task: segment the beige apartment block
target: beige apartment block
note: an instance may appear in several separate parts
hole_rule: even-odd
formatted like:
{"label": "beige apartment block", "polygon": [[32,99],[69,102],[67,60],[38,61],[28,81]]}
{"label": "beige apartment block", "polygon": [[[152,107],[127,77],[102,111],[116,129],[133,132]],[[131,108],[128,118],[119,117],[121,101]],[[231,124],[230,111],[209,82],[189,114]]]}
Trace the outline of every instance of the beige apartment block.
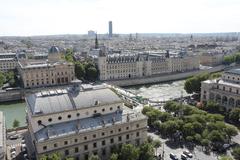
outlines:
{"label": "beige apartment block", "polygon": [[107,55],[103,52],[100,52],[98,59],[98,65],[100,76],[100,80],[116,80],[123,79],[140,78],[150,76],[180,72],[184,72],[199,69],[199,57],[194,55],[190,56],[186,55],[182,56],[178,55],[168,57],[163,54],[140,53],[138,54],[119,54]]}
{"label": "beige apartment block", "polygon": [[47,155],[53,153],[59,153],[63,157],[72,157],[78,160],[87,160],[92,154],[99,155],[103,160],[108,159],[112,151],[123,144],[128,143],[139,145],[143,143],[147,138],[147,118],[141,113],[129,108],[124,105],[124,102],[112,89],[102,85],[97,85],[95,86],[75,83],[73,86],[66,89],[46,91],[30,95],[26,98],[27,110],[28,127],[36,154],[37,159],[40,159],[43,155]]}

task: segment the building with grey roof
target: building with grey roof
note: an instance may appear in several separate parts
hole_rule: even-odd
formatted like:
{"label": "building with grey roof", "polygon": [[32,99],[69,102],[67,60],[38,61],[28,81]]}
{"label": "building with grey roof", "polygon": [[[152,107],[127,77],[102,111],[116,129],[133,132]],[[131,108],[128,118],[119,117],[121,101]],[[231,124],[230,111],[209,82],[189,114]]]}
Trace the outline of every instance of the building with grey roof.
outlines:
{"label": "building with grey roof", "polygon": [[195,70],[199,69],[199,60],[198,56],[194,55],[191,56],[181,51],[176,54],[173,53],[169,54],[169,52],[163,53],[138,53],[116,54],[105,54],[104,51],[98,56],[98,67],[100,75],[100,80],[112,80],[141,78],[143,77],[154,76],[163,74],[167,74],[179,72],[183,72]]}
{"label": "building with grey roof", "polygon": [[240,107],[240,69],[239,68],[235,69],[232,69],[228,71],[225,71],[221,78],[212,80],[207,80],[201,83],[201,102],[203,103],[207,103],[208,101],[212,101],[217,103],[221,106],[223,106],[225,110],[231,110],[231,109],[236,107]]}
{"label": "building with grey roof", "polygon": [[113,149],[120,146],[124,143],[130,143],[138,145],[144,142],[147,137],[147,118],[141,113],[136,112],[125,106],[123,101],[111,88],[101,85],[86,85],[75,82],[73,86],[66,89],[62,89],[45,91],[33,94],[26,97],[28,127],[34,147],[37,159],[40,159],[43,155],[47,155],[58,152],[63,157],[72,157],[81,160],[88,160],[89,156],[93,154],[98,154],[101,159],[108,159]]}

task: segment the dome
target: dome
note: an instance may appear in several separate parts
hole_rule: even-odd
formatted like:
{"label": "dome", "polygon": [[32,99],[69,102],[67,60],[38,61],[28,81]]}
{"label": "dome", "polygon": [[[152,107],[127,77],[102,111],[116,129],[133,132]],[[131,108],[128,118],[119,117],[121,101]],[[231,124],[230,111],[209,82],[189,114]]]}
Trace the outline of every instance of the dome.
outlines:
{"label": "dome", "polygon": [[60,51],[58,47],[54,46],[53,46],[49,49],[49,53],[59,53]]}

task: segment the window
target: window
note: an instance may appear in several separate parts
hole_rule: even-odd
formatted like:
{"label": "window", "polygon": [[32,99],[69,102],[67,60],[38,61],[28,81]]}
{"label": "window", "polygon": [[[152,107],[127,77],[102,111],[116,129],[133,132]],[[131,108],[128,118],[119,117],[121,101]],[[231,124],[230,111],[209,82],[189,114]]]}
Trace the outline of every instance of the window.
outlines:
{"label": "window", "polygon": [[87,137],[85,135],[84,140],[87,140]]}
{"label": "window", "polygon": [[54,145],[54,147],[57,147],[58,146],[56,142]]}
{"label": "window", "polygon": [[97,143],[95,143],[97,142],[93,143],[93,148],[96,148],[97,147]]}
{"label": "window", "polygon": [[102,136],[106,135],[104,134],[106,133],[102,132]]}
{"label": "window", "polygon": [[37,121],[38,125],[41,125],[43,123],[41,122],[43,121],[39,120]]}
{"label": "window", "polygon": [[121,128],[119,128],[118,131],[121,132]]}
{"label": "window", "polygon": [[64,141],[64,145],[67,145],[68,143],[68,141]]}
{"label": "window", "polygon": [[119,109],[120,109],[120,106],[116,107]]}
{"label": "window", "polygon": [[66,156],[69,155],[69,150],[65,150],[65,154]]}
{"label": "window", "polygon": [[114,108],[110,107],[110,111],[111,110]]}
{"label": "window", "polygon": [[232,92],[232,88],[229,88],[229,91]]}
{"label": "window", "polygon": [[77,113],[76,116],[79,117],[80,115],[80,113]]}
{"label": "window", "polygon": [[126,127],[126,130],[130,129],[128,128],[130,127]]}
{"label": "window", "polygon": [[47,146],[43,146],[43,150],[47,150]]}
{"label": "window", "polygon": [[103,156],[106,155],[106,149],[104,147],[102,150],[102,154]]}
{"label": "window", "polygon": [[104,109],[103,107],[102,112],[105,112],[105,108]]}
{"label": "window", "polygon": [[122,141],[122,137],[120,135],[118,138],[118,141]]}
{"label": "window", "polygon": [[102,146],[106,145],[105,144],[105,140],[102,141]]}
{"label": "window", "polygon": [[58,120],[61,120],[63,118],[60,116],[59,115]]}
{"label": "window", "polygon": [[114,143],[114,139],[112,137],[110,140],[110,143]]}
{"label": "window", "polygon": [[52,120],[52,118],[49,118],[48,121],[51,122]]}
{"label": "window", "polygon": [[129,139],[129,134],[127,134],[126,137],[126,139]]}
{"label": "window", "polygon": [[113,131],[113,130],[111,130],[110,132],[112,135]]}
{"label": "window", "polygon": [[136,127],[139,128],[139,124],[137,124]]}
{"label": "window", "polygon": [[71,115],[66,116],[70,119],[71,117]]}
{"label": "window", "polygon": [[84,150],[88,150],[88,145],[84,145]]}
{"label": "window", "polygon": [[94,109],[94,113],[97,113],[96,109],[95,111]]}
{"label": "window", "polygon": [[96,138],[96,134],[93,134],[93,138]]}
{"label": "window", "polygon": [[78,142],[78,139],[73,140],[76,142],[74,143]]}
{"label": "window", "polygon": [[75,147],[75,153],[78,153],[79,151],[78,147]]}
{"label": "window", "polygon": [[139,137],[139,132],[138,133],[137,131],[136,136]]}

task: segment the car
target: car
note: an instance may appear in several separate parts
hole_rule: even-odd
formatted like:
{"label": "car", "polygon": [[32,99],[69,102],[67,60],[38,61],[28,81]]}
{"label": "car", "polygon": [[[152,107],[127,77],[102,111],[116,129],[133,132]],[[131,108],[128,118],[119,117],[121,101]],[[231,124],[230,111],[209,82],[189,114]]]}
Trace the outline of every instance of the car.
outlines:
{"label": "car", "polygon": [[178,160],[177,156],[175,154],[171,153],[170,154],[170,158],[174,160]]}
{"label": "car", "polygon": [[188,158],[188,156],[184,154],[181,154],[181,159],[183,160],[187,160]]}
{"label": "car", "polygon": [[18,136],[16,135],[13,135],[9,136],[10,141],[11,140],[15,140],[18,139]]}
{"label": "car", "polygon": [[192,153],[191,153],[187,150],[182,152],[184,153],[183,154],[190,158],[194,157],[193,156]]}

